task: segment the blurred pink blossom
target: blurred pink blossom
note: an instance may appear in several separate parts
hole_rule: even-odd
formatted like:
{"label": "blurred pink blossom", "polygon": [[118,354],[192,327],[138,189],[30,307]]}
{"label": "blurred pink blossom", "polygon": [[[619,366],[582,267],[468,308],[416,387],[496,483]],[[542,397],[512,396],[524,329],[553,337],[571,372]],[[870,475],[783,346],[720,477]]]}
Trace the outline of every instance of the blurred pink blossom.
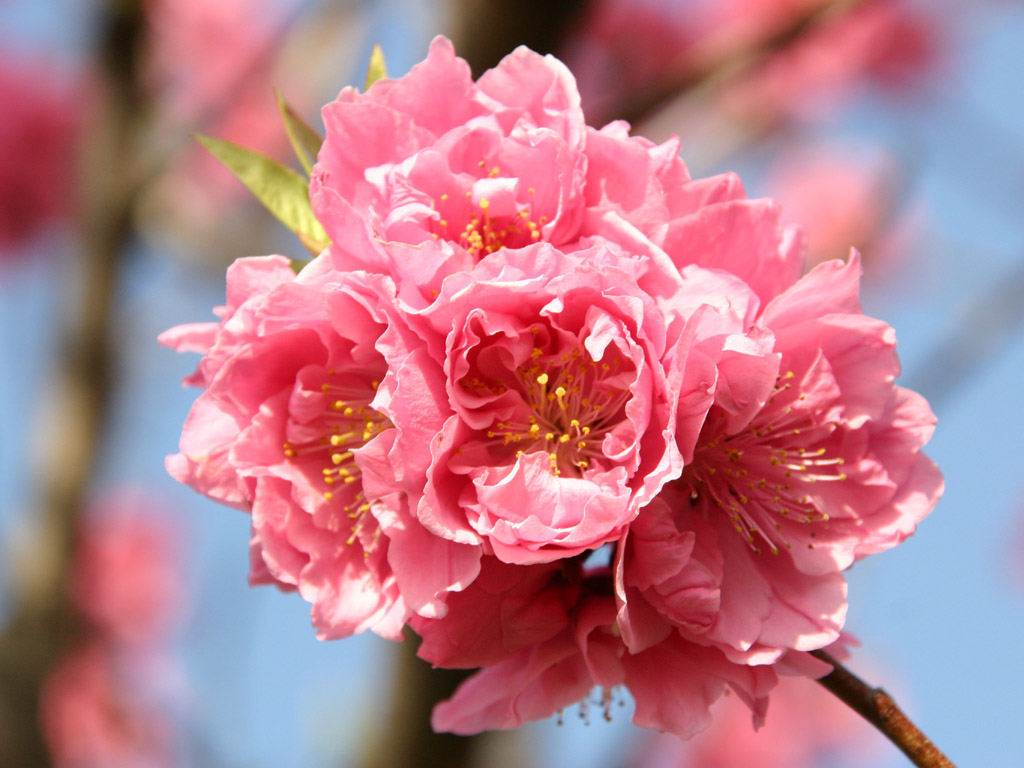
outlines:
{"label": "blurred pink blossom", "polygon": [[[296,6],[295,0],[225,0],[221,2],[203,2],[199,0],[147,0],[146,8],[151,40],[148,78],[169,116],[186,130],[198,130],[209,135],[230,137],[232,141],[275,156],[283,152],[287,143],[273,95],[273,87],[281,87],[290,101],[300,104],[307,94],[299,82],[282,82],[278,67],[279,52]],[[209,215],[207,207],[211,198],[216,201],[244,194],[244,189],[216,159],[199,146],[190,145],[183,160],[171,172],[169,193],[178,208],[199,219]]]}
{"label": "blurred pink blossom", "polygon": [[714,720],[709,729],[686,743],[668,734],[652,738],[643,748],[632,768],[809,768],[815,768],[831,757],[841,755],[852,764],[870,764],[875,754],[884,752],[888,744],[883,736],[853,711],[814,681],[806,678],[782,676],[772,693],[764,725],[756,731],[751,725],[748,708],[735,697],[726,696],[713,708]]}
{"label": "blurred pink blossom", "polygon": [[[725,55],[733,55],[774,36],[803,14],[825,5],[824,0],[727,0],[723,2],[672,3],[661,0],[626,3],[619,0],[601,0],[594,3],[579,32],[569,43],[564,56],[579,80],[589,118],[599,122],[613,118],[632,97],[671,79],[674,70]],[[831,104],[857,83],[866,80],[893,88],[906,88],[937,62],[940,45],[938,31],[923,13],[902,0],[873,0],[817,27],[759,64],[756,72],[730,87],[721,103],[746,115],[752,112],[801,114],[824,98]]]}
{"label": "blurred pink blossom", "polygon": [[783,153],[773,165],[766,183],[783,205],[784,220],[798,222],[808,235],[808,266],[828,259],[845,258],[853,246],[875,260],[879,257],[878,248],[883,229],[889,226],[893,209],[898,209],[901,178],[896,160],[880,151],[837,147],[795,148]]}
{"label": "blurred pink blossom", "polygon": [[163,713],[141,693],[137,677],[143,670],[126,668],[116,649],[103,640],[96,640],[83,645],[64,658],[50,674],[41,692],[40,701],[40,722],[55,768],[171,768],[174,764],[170,727]]}
{"label": "blurred pink blossom", "polygon": [[82,521],[71,569],[69,589],[74,607],[94,630],[125,646],[158,643],[179,616],[184,599],[183,570],[180,564],[180,544],[178,531],[167,517],[144,512],[140,508],[146,500],[126,494],[109,496]]}
{"label": "blurred pink blossom", "polygon": [[868,83],[911,94],[912,86],[939,63],[939,31],[923,12],[900,0],[875,0],[854,8],[839,18],[822,24],[767,59],[751,73],[724,91],[720,97],[722,106],[738,115],[755,114],[770,119],[779,116],[814,118],[824,116],[859,86]]}
{"label": "blurred pink blossom", "polygon": [[82,99],[70,83],[60,81],[46,63],[13,60],[8,53],[0,56],[0,102],[4,105],[0,119],[0,222],[0,260],[11,256],[16,248],[24,244],[42,228],[69,215],[73,201],[76,160],[75,148],[81,124]]}
{"label": "blurred pink blossom", "polygon": [[211,112],[218,113],[236,99],[240,89],[253,81],[267,76],[278,40],[293,2],[289,0],[283,3],[272,0],[223,0],[213,3],[196,0],[146,0],[145,8],[152,39],[151,77],[155,86],[169,100],[172,111],[188,121],[198,121]]}
{"label": "blurred pink blossom", "polygon": [[178,532],[171,519],[152,512],[153,503],[140,492],[119,491],[95,501],[81,522],[68,576],[69,598],[76,617],[76,644],[52,670],[40,694],[40,720],[55,767],[62,768],[155,768],[173,765],[172,728],[164,695],[166,668],[163,650],[169,631],[182,606],[184,569],[180,562]]}

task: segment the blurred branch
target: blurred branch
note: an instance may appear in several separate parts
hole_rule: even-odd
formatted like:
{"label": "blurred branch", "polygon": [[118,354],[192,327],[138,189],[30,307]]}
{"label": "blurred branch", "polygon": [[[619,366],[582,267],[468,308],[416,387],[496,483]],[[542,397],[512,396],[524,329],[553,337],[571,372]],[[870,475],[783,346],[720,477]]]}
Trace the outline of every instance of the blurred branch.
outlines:
{"label": "blurred branch", "polygon": [[406,631],[406,641],[396,645],[396,666],[389,713],[384,725],[376,735],[367,757],[360,763],[363,768],[428,768],[435,766],[446,768],[467,768],[474,765],[475,743],[480,737],[467,737],[446,733],[434,733],[430,725],[430,716],[434,704],[450,696],[456,688],[470,673],[462,670],[433,669],[428,663],[418,658],[415,653],[420,641],[411,631]]}
{"label": "blurred branch", "polygon": [[918,768],[955,768],[954,764],[915,726],[883,689],[870,687],[824,651],[811,651],[812,655],[833,667],[833,671],[817,681],[824,687],[849,706],[893,742]]}
{"label": "blurred branch", "polygon": [[56,388],[47,404],[48,442],[39,480],[41,487],[31,543],[31,555],[20,561],[14,586],[12,618],[0,638],[0,766],[45,766],[50,762],[38,721],[40,689],[59,654],[74,640],[74,629],[67,603],[66,582],[78,518],[100,444],[111,388],[111,356],[110,321],[120,261],[131,235],[133,204],[138,187],[132,164],[138,136],[141,101],[137,73],[138,48],[142,39],[142,13],[140,0],[111,1],[103,14],[98,59],[102,105],[84,147],[85,161],[79,180],[82,246],[79,295],[68,304],[78,310],[63,317]]}
{"label": "blurred branch", "polygon": [[639,123],[670,103],[682,94],[701,89],[709,89],[747,73],[757,65],[790,45],[814,29],[831,24],[857,7],[877,0],[831,0],[809,5],[804,11],[794,14],[789,21],[761,39],[752,43],[745,43],[741,48],[703,50],[699,48],[684,57],[647,91],[639,93],[634,99],[621,107],[619,117],[633,124]]}
{"label": "blurred branch", "polygon": [[995,358],[1006,345],[1018,337],[1024,321],[1024,261],[997,281],[991,288],[975,297],[960,316],[953,329],[932,351],[927,359],[912,374],[901,381],[901,385],[920,391],[925,394],[933,407],[950,395],[987,362]]}
{"label": "blurred branch", "polygon": [[588,5],[588,0],[565,0],[561,2],[546,0],[453,0],[456,15],[453,36],[458,53],[469,62],[475,77],[479,77],[485,70],[494,66],[518,45],[525,45],[537,52],[544,54],[556,52],[576,21],[582,16]]}

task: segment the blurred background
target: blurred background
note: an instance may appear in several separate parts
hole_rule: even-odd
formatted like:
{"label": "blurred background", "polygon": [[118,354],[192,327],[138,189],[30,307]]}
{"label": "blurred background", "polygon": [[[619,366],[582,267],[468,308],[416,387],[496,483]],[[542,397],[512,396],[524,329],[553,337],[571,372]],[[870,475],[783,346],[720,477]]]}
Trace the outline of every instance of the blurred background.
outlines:
{"label": "blurred background", "polygon": [[272,87],[318,128],[318,109],[347,84],[362,84],[372,44],[381,43],[393,77],[423,58],[434,34],[448,34],[478,75],[519,43],[564,59],[577,76],[589,124],[623,118],[655,142],[677,133],[693,176],[737,170],[752,196],[775,196],[810,235],[809,261],[845,256],[851,244],[865,254],[864,311],[892,323],[900,340],[904,384],[925,394],[940,419],[928,452],[946,473],[946,496],[912,540],[851,569],[848,630],[862,642],[847,666],[873,684],[883,684],[956,764],[1017,766],[1024,748],[1019,699],[1024,677],[1017,641],[1024,633],[1024,167],[1024,6],[1010,0],[577,0],[561,3],[525,0],[0,0],[0,766],[333,768],[423,765],[564,768],[902,767],[906,758],[812,683],[798,681],[774,696],[766,730],[751,737],[748,718],[727,699],[717,706],[714,728],[689,743],[633,729],[627,700],[608,723],[571,713],[512,733],[433,739],[426,729],[428,705],[454,683],[410,658],[414,644],[393,645],[373,636],[318,643],[300,597],[248,587],[248,516],[210,503],[164,474],[163,457],[176,451],[182,423],[197,392],[179,384],[198,361],[158,346],[156,335],[174,324],[211,320],[211,308],[223,302],[225,267],[237,257],[277,252],[302,259],[304,249],[189,137],[196,130],[289,158]]}

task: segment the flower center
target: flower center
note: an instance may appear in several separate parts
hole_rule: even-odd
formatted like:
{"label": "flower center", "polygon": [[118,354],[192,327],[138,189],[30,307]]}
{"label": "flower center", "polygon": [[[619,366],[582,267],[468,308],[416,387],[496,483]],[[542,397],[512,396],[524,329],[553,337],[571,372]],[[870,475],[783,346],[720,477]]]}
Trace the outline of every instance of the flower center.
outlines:
{"label": "flower center", "polygon": [[845,462],[830,438],[839,424],[804,406],[806,395],[793,388],[794,373],[790,371],[778,378],[771,397],[743,432],[728,434],[724,430],[725,413],[713,407],[702,430],[693,461],[684,474],[694,503],[704,493],[729,516],[736,530],[758,555],[762,552],[758,540],[766,543],[772,554],[779,554],[779,545],[793,548],[784,531],[788,524],[810,524],[826,522],[829,518],[815,485],[819,483],[844,482],[848,477],[842,469]]}
{"label": "flower center", "polygon": [[[481,198],[477,204],[472,203],[473,191],[467,191],[462,195],[445,193],[433,200],[433,206],[439,217],[431,222],[432,237],[457,243],[478,261],[501,248],[520,248],[542,239],[541,228],[549,221],[546,216],[535,217],[533,199],[536,190],[531,187],[528,191],[531,203],[521,207],[510,203],[506,210],[498,211],[489,198]],[[488,170],[487,177],[494,178],[500,175],[500,169],[496,166]],[[486,162],[480,161],[480,167],[486,170]]]}
{"label": "flower center", "polygon": [[[326,369],[324,380],[319,386],[322,399],[320,412],[313,418],[301,423],[291,420],[288,431],[289,440],[283,443],[283,454],[301,466],[320,491],[324,500],[332,504],[332,513],[327,519],[327,528],[332,531],[341,530],[343,520],[348,519],[350,535],[346,543],[351,546],[373,519],[366,514],[370,507],[361,487],[361,472],[354,460],[353,450],[362,446],[373,437],[391,426],[390,422],[370,405],[379,382],[368,372],[346,372],[343,379],[332,369]],[[372,536],[379,536],[379,529],[374,528]]]}
{"label": "flower center", "polygon": [[526,453],[543,452],[548,455],[550,470],[554,475],[582,476],[588,469],[601,469],[607,458],[601,449],[604,438],[623,419],[625,405],[630,395],[628,388],[621,385],[628,368],[618,356],[608,361],[593,361],[586,352],[577,348],[567,353],[547,355],[536,346],[529,362],[512,371],[505,381],[486,383],[477,377],[462,379],[462,385],[471,391],[501,394],[511,389],[519,392],[524,407],[516,408],[512,417],[496,422],[486,433],[488,445],[502,452],[514,451],[516,457]]}

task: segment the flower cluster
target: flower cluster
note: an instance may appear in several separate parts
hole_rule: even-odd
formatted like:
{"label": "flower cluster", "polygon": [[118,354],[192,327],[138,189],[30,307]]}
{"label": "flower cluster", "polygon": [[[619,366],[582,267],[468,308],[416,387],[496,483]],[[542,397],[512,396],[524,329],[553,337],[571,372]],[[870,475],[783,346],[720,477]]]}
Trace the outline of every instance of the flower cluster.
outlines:
{"label": "flower cluster", "polygon": [[858,258],[824,263],[802,277],[803,241],[798,231],[781,227],[778,203],[748,198],[734,174],[691,180],[674,140],[657,146],[615,122],[597,130],[585,125],[572,75],[559,61],[519,48],[476,82],[447,39],[437,38],[426,60],[401,79],[378,81],[364,93],[348,87],[322,111],[327,134],[311,179],[311,205],[333,243],[298,272],[281,256],[241,259],[230,268],[219,322],[181,326],[164,333],[164,344],[205,354],[190,383],[204,388],[185,424],[180,453],[168,459],[170,473],[210,497],[252,513],[251,580],[297,591],[310,603],[320,638],[339,638],[368,629],[396,640],[408,624],[422,637],[419,655],[436,666],[482,669],[435,710],[434,727],[461,733],[512,727],[590,699],[595,687],[605,708],[621,686],[636,699],[635,723],[688,737],[708,724],[708,705],[730,688],[761,718],[779,668],[808,669],[800,654],[836,642],[846,613],[845,568],[908,537],[942,492],[941,474],[922,452],[935,420],[922,398],[893,384],[899,370],[892,329],[860,313]]}

